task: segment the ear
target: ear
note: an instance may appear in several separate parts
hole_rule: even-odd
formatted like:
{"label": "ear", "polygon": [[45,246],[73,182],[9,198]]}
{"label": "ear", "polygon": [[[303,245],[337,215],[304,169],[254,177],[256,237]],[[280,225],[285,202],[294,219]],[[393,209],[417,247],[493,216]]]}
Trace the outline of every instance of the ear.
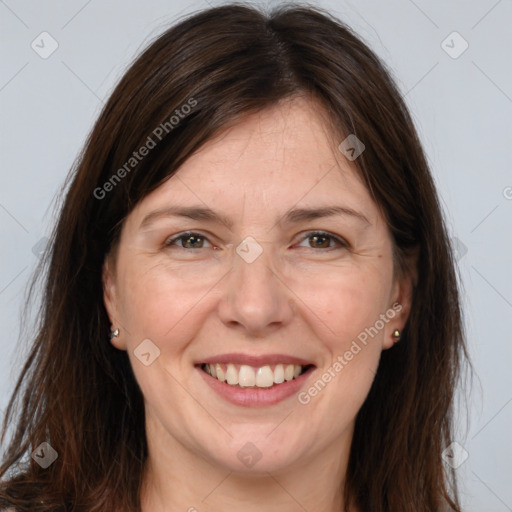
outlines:
{"label": "ear", "polygon": [[398,341],[394,334],[397,329],[402,332],[409,316],[411,308],[413,292],[417,281],[417,273],[416,268],[417,258],[417,254],[413,254],[408,260],[405,269],[398,271],[394,279],[393,287],[386,315],[390,319],[386,326],[384,332],[384,337],[382,345],[382,349],[389,349]]}
{"label": "ear", "polygon": [[[102,270],[103,300],[113,329],[120,329],[120,325],[118,307],[118,301],[114,263],[113,263],[110,255],[105,258]],[[121,333],[118,337],[112,338],[111,343],[117,348],[124,351],[126,348],[124,338]]]}

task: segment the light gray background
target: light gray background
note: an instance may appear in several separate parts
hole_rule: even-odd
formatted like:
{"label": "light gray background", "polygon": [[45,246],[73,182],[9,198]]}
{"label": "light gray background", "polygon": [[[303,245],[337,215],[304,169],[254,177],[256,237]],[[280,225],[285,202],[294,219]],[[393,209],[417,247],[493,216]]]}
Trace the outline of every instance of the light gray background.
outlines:
{"label": "light gray background", "polygon": [[[469,345],[477,375],[469,407],[469,429],[461,413],[461,431],[456,439],[470,456],[457,470],[461,478],[465,510],[472,512],[512,512],[512,371],[512,285],[510,265],[512,260],[512,173],[510,157],[512,138],[512,0],[451,1],[395,0],[384,2],[369,0],[354,2],[336,0],[318,2],[352,26],[392,69],[411,110],[427,152],[444,205],[452,237],[456,238],[464,295]],[[1,317],[0,408],[5,408],[25,351],[18,339],[20,309],[26,284],[38,261],[33,249],[48,233],[52,218],[50,207],[102,105],[136,52],[176,19],[178,15],[221,2],[196,1],[186,4],[175,1],[93,0],[51,1],[0,0],[1,56],[0,97],[1,116],[0,259],[0,313]],[[44,30],[50,33],[60,46],[48,59],[42,59],[30,46]],[[443,48],[458,54],[464,43],[451,35],[442,47],[442,42],[456,30],[470,46],[457,58],[452,58]]]}

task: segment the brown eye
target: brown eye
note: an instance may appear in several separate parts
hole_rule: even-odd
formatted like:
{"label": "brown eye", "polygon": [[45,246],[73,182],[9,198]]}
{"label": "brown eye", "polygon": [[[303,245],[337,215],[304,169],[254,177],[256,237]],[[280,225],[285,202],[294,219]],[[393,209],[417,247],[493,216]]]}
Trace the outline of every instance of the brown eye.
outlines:
{"label": "brown eye", "polygon": [[307,233],[303,241],[308,241],[308,247],[315,249],[328,249],[337,247],[348,247],[348,243],[342,239],[336,236],[323,232],[311,232]]}
{"label": "brown eye", "polygon": [[204,237],[192,235],[187,237],[183,237],[184,242],[183,243],[183,247],[186,248],[202,248],[203,243],[204,241]]}
{"label": "brown eye", "polygon": [[330,237],[323,235],[313,235],[309,237],[310,243],[311,246],[315,248],[328,248],[330,245]]}
{"label": "brown eye", "polygon": [[[165,246],[170,246],[177,245],[182,248],[187,249],[200,249],[204,248],[204,243],[207,238],[198,233],[188,232],[175,237],[165,242]],[[177,242],[181,241],[181,244],[177,243]]]}

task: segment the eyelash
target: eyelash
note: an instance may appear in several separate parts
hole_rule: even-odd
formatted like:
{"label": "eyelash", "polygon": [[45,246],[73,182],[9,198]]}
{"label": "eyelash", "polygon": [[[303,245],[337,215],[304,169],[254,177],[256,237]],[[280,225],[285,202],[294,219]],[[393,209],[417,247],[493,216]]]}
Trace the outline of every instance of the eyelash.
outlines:
{"label": "eyelash", "polygon": [[[331,239],[338,243],[341,248],[348,248],[349,244],[344,239],[340,237],[324,231],[310,231],[305,234],[305,236],[300,240],[303,241],[316,235],[322,237]],[[207,237],[198,232],[188,231],[166,240],[164,244],[165,247],[171,247],[176,241],[181,240],[192,237],[196,237],[208,240]],[[328,247],[326,248],[320,248],[323,249],[333,249],[336,247]],[[183,249],[187,250],[185,247],[177,246]],[[310,247],[314,250],[316,248]],[[195,249],[187,249],[189,250],[193,250]]]}

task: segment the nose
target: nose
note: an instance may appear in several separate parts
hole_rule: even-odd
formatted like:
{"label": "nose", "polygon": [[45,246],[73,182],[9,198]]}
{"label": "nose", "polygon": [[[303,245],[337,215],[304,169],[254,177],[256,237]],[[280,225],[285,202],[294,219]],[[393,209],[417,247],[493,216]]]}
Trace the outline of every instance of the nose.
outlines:
{"label": "nose", "polygon": [[246,260],[235,251],[233,266],[225,280],[221,299],[218,306],[219,317],[224,324],[231,328],[235,328],[246,335],[255,338],[262,338],[288,324],[293,317],[294,309],[293,292],[283,283],[283,278],[272,263],[273,254],[270,245],[261,243],[263,251],[254,261]]}

